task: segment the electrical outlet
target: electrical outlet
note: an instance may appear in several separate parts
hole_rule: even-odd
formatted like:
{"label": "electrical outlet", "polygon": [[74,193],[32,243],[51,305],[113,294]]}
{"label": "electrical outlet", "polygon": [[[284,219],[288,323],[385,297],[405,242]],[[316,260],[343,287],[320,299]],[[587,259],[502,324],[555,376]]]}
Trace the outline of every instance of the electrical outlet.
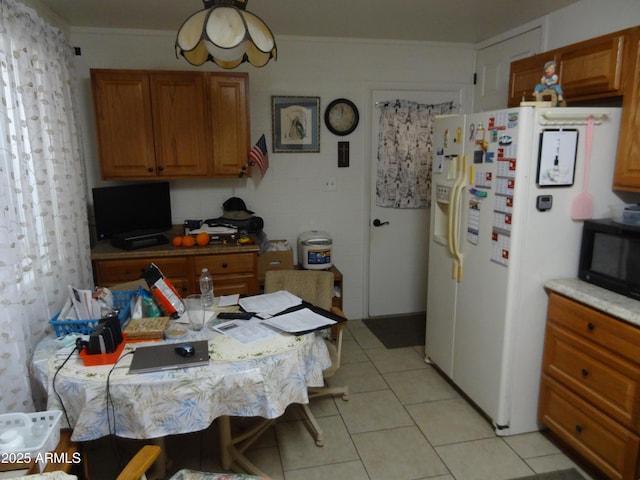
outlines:
{"label": "electrical outlet", "polygon": [[327,179],[326,179],[323,184],[323,191],[336,191],[337,188],[336,179],[335,177],[331,177]]}

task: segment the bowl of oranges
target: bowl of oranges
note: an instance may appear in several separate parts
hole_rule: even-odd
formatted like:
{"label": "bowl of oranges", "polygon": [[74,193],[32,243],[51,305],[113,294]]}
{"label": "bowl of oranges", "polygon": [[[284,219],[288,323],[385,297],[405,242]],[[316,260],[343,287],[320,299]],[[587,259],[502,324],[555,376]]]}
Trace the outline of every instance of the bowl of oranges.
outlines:
{"label": "bowl of oranges", "polygon": [[210,240],[209,234],[205,232],[201,232],[194,235],[187,235],[181,236],[179,235],[173,238],[172,241],[173,246],[178,247],[188,247],[201,246],[205,246],[209,244]]}

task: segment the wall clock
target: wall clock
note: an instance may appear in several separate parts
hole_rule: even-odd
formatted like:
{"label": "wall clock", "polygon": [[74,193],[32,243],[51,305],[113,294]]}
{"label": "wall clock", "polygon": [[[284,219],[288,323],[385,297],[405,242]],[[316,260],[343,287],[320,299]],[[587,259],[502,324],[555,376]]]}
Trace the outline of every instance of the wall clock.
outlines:
{"label": "wall clock", "polygon": [[349,100],[342,98],[331,101],[325,111],[324,119],[327,127],[334,135],[344,136],[350,134],[356,129],[359,121],[359,113],[357,108],[354,103]]}

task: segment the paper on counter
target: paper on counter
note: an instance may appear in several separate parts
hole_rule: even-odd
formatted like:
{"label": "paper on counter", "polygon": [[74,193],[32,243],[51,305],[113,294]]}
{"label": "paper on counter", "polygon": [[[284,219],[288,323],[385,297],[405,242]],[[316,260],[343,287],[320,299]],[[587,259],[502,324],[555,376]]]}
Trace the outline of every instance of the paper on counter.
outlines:
{"label": "paper on counter", "polygon": [[246,312],[264,313],[274,315],[287,309],[301,304],[302,300],[298,297],[285,290],[281,290],[273,293],[251,296],[240,299],[239,304]]}
{"label": "paper on counter", "polygon": [[239,301],[239,294],[234,294],[230,295],[224,295],[219,297],[218,307],[224,307],[238,305]]}

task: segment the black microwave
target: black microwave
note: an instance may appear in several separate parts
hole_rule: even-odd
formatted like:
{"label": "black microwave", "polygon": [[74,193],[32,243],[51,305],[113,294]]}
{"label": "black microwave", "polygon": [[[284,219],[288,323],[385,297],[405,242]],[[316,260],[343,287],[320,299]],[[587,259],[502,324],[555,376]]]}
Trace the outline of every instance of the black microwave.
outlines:
{"label": "black microwave", "polygon": [[610,219],[584,221],[578,273],[579,278],[588,282],[635,299],[640,300],[640,226],[619,223]]}

